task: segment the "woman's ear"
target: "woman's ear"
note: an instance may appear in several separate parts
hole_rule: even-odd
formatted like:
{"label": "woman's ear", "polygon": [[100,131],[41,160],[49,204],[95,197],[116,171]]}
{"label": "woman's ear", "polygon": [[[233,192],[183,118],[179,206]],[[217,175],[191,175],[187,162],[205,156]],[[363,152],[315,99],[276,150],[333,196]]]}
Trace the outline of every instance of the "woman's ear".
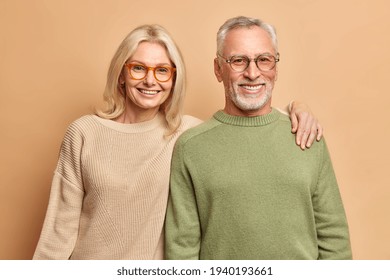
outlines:
{"label": "woman's ear", "polygon": [[123,76],[123,72],[122,71],[118,79],[118,88],[122,95],[123,94],[125,97],[126,93],[126,89],[125,89],[126,87],[125,80]]}
{"label": "woman's ear", "polygon": [[122,87],[125,83],[125,80],[123,76],[123,70],[120,74],[118,81],[120,86]]}

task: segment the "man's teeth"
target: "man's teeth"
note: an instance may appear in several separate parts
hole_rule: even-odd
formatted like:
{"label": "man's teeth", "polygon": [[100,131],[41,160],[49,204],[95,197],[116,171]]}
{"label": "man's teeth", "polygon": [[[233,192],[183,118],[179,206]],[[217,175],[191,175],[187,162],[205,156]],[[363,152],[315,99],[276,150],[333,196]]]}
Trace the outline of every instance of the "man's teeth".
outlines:
{"label": "man's teeth", "polygon": [[264,84],[261,84],[257,85],[243,85],[241,86],[248,90],[257,90],[261,88]]}
{"label": "man's teeth", "polygon": [[154,95],[158,93],[158,91],[148,90],[140,90],[140,92],[142,92],[144,94],[150,95]]}

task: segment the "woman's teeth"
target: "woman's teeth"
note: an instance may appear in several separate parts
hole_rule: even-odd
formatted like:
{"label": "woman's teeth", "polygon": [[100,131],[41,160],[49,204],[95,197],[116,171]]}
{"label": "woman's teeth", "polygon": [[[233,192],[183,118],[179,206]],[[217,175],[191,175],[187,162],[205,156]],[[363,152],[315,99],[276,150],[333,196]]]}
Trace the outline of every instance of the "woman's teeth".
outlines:
{"label": "woman's teeth", "polygon": [[142,90],[141,88],[140,92],[147,95],[154,95],[158,93],[160,91],[152,90]]}

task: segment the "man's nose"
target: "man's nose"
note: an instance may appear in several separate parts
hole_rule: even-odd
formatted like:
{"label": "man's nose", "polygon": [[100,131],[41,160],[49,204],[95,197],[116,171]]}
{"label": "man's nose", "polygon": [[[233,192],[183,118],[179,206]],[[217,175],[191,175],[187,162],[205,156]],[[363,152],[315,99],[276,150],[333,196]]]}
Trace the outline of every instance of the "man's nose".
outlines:
{"label": "man's nose", "polygon": [[251,60],[250,62],[249,60],[249,64],[247,68],[244,72],[244,76],[252,80],[254,80],[258,78],[261,74],[261,72],[258,68],[255,62],[256,61]]}

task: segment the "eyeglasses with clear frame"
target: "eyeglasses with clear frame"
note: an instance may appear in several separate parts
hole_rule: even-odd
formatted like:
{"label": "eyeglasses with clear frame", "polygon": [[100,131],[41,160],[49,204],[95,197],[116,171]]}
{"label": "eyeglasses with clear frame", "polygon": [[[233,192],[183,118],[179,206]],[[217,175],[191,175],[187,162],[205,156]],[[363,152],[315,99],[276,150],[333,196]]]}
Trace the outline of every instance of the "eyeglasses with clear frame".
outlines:
{"label": "eyeglasses with clear frame", "polygon": [[273,69],[276,65],[277,62],[279,62],[279,53],[277,53],[276,57],[270,54],[261,54],[255,58],[253,59],[248,58],[250,57],[244,56],[233,56],[229,58],[226,58],[218,54],[216,55],[225,60],[223,61],[227,63],[228,63],[233,71],[238,72],[243,72],[248,68],[251,61],[254,61],[257,67],[260,71],[269,71]]}
{"label": "eyeglasses with clear frame", "polygon": [[176,70],[176,68],[169,66],[160,66],[152,67],[148,66],[138,63],[125,63],[126,67],[128,68],[130,77],[135,80],[140,80],[144,79],[149,71],[153,71],[153,74],[155,79],[160,82],[166,82],[171,79],[173,75]]}

